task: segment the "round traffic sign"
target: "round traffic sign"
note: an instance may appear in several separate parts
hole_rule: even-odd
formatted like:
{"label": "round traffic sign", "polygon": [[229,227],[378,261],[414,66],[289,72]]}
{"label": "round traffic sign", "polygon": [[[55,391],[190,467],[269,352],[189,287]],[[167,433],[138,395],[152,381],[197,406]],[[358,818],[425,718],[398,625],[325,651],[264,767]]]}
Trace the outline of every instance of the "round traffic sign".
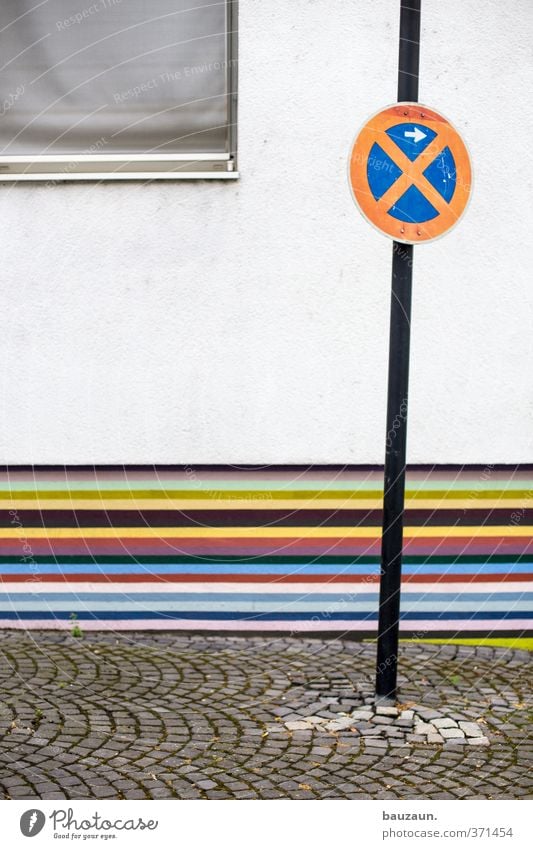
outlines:
{"label": "round traffic sign", "polygon": [[352,149],[349,167],[349,175],[353,196],[364,217],[380,231],[399,242],[414,244],[435,240],[450,230],[458,221],[466,209],[471,190],[472,172],[470,158],[465,144],[456,129],[440,114],[418,103],[400,102],[377,113],[366,123],[357,136]]}

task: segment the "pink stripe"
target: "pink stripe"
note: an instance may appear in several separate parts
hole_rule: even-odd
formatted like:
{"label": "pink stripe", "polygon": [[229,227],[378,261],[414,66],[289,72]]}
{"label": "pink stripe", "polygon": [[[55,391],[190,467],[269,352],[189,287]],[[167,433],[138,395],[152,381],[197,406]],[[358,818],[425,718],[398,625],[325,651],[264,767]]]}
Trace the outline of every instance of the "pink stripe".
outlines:
{"label": "pink stripe", "polygon": [[[216,631],[269,631],[292,632],[331,631],[335,632],[366,631],[376,633],[377,623],[362,621],[356,624],[350,621],[323,622],[309,621],[287,622],[257,622],[197,620],[189,620],[185,622],[153,620],[148,619],[135,621],[118,619],[111,622],[107,621],[83,620],[78,623],[83,631],[129,631],[142,630],[165,631],[188,631],[193,630]],[[485,631],[489,635],[493,632],[497,635],[498,630],[525,632],[531,631],[531,620],[525,620],[428,621],[413,621],[405,620],[402,624],[403,629],[413,631],[420,635],[432,631],[447,631],[453,634],[468,631]],[[67,620],[0,620],[0,629],[13,630],[60,630],[69,631],[73,625]]]}
{"label": "pink stripe", "polygon": [[[300,582],[291,584],[274,580],[268,583],[255,582],[252,575],[244,582],[197,582],[182,581],[178,584],[172,581],[155,582],[147,581],[130,582],[80,581],[61,582],[32,580],[4,583],[0,574],[0,588],[2,592],[15,593],[26,593],[31,596],[43,592],[55,592],[75,594],[83,592],[106,593],[121,593],[127,595],[154,593],[168,594],[180,592],[187,592],[195,594],[212,593],[250,593],[270,595],[274,597],[287,594],[301,596],[308,594],[340,594],[344,593],[354,596],[369,593],[378,594],[377,581],[350,583],[328,581],[326,577],[322,583],[308,583]],[[412,583],[402,584],[402,597],[407,598],[410,594],[461,593],[485,593],[489,594],[531,591],[532,585],[527,582],[505,582],[475,583],[458,581],[447,583]]]}

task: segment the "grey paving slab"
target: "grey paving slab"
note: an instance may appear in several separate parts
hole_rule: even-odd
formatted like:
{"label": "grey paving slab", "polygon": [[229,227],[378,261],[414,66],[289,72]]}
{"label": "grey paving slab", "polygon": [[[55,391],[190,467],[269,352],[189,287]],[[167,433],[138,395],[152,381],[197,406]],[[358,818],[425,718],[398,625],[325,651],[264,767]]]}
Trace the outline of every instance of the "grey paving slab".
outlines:
{"label": "grey paving slab", "polygon": [[531,655],[508,649],[402,644],[400,660],[401,683],[398,708],[373,705],[375,645],[369,642],[280,637],[130,633],[87,634],[80,638],[56,632],[1,631],[0,640],[0,799],[191,799],[526,798],[532,796],[531,743],[527,731]]}

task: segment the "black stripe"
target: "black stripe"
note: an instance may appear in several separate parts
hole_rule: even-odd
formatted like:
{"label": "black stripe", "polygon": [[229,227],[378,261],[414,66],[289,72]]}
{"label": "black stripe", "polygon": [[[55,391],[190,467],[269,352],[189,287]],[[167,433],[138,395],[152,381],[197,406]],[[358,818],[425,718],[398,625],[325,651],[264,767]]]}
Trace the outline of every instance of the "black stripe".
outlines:
{"label": "black stripe", "polygon": [[[223,510],[195,509],[183,511],[175,510],[124,510],[120,509],[42,510],[0,510],[0,528],[19,528],[42,527],[46,528],[67,527],[262,527],[326,527],[333,526],[354,527],[381,526],[382,510],[324,509],[285,510],[279,509],[266,510],[249,509]],[[500,508],[494,509],[405,510],[404,524],[418,526],[443,526],[448,527],[505,525],[516,527],[533,524],[533,509]]]}
{"label": "black stripe", "polygon": [[[234,465],[222,464],[199,464],[71,464],[67,465],[55,464],[8,464],[0,465],[0,472],[81,471],[93,472],[140,471],[152,472],[165,471],[183,471],[187,470],[207,472],[225,472],[254,471],[258,473],[273,471],[356,471],[383,471],[383,466],[379,464],[274,464],[257,465],[251,464]],[[408,471],[454,471],[458,472],[483,471],[488,467],[493,471],[506,471],[510,472],[533,471],[533,463],[461,464],[436,464],[414,464],[406,466]]]}

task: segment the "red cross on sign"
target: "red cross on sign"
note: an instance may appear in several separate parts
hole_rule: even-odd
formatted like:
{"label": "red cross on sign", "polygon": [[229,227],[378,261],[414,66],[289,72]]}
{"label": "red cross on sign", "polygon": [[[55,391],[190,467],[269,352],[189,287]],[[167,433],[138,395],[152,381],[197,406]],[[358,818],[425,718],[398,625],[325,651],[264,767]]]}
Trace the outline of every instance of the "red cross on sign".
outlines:
{"label": "red cross on sign", "polygon": [[354,199],[365,218],[380,231],[397,241],[412,244],[431,241],[445,234],[456,224],[465,211],[471,191],[472,172],[469,154],[460,134],[442,115],[418,103],[399,103],[379,112],[368,121],[357,136],[351,152],[349,175]]}

